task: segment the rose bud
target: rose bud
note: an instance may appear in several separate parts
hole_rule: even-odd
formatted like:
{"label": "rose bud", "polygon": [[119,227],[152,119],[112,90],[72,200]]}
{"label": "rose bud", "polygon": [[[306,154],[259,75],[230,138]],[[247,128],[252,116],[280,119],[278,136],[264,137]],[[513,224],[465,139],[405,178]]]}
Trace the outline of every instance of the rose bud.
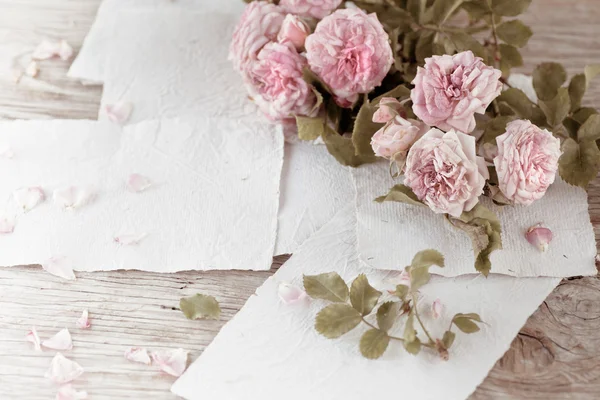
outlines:
{"label": "rose bud", "polygon": [[542,226],[538,224],[538,225],[529,228],[525,235],[528,242],[537,248],[542,252],[547,251],[549,243],[552,241],[553,235],[551,230]]}
{"label": "rose bud", "polygon": [[378,108],[373,115],[372,121],[376,123],[387,123],[395,117],[402,114],[400,114],[403,108],[401,103],[395,98],[391,97],[383,97],[378,104]]}
{"label": "rose bud", "polygon": [[291,42],[297,50],[301,50],[304,46],[304,43],[307,37],[310,33],[310,29],[304,21],[295,15],[289,14],[285,17],[277,38],[280,43],[287,41]]}

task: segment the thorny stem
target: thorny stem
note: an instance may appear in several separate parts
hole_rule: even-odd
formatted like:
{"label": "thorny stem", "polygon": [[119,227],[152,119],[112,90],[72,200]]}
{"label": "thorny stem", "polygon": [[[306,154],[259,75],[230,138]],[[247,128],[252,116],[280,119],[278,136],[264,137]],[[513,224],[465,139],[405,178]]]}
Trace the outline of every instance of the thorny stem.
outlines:
{"label": "thorny stem", "polygon": [[435,343],[435,342],[425,327],[421,319],[417,309],[417,301],[416,296],[413,292],[412,296],[414,313],[421,327],[431,343]]}

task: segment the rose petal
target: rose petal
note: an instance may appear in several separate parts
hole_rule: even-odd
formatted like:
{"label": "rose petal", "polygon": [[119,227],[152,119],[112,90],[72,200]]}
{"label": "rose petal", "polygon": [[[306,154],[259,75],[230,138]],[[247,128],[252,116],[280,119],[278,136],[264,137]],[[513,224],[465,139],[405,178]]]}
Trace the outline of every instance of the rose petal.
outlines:
{"label": "rose petal", "polygon": [[179,348],[174,350],[165,350],[154,352],[151,354],[153,361],[157,363],[161,370],[170,375],[178,377],[185,371],[187,365],[188,351]]}
{"label": "rose petal", "polygon": [[278,290],[278,294],[280,298],[284,303],[289,305],[297,303],[302,301],[307,297],[306,292],[296,286],[283,282],[279,286]]}
{"label": "rose petal", "polygon": [[15,223],[13,219],[6,217],[0,217],[0,234],[9,234],[13,232],[15,227]]}
{"label": "rose petal", "polygon": [[51,338],[43,341],[41,345],[49,349],[60,350],[70,350],[73,348],[72,339],[69,331],[66,328],[61,330]]}
{"label": "rose petal", "polygon": [[46,378],[57,384],[62,384],[70,382],[74,380],[83,374],[84,370],[79,364],[64,357],[61,353],[57,353],[53,359],[49,368],[45,375]]}
{"label": "rose petal", "polygon": [[130,191],[135,192],[141,192],[152,186],[151,180],[141,174],[133,173],[128,177],[127,182],[127,187]]}
{"label": "rose petal", "polygon": [[124,234],[114,237],[114,241],[117,243],[125,245],[134,245],[139,244],[140,241],[144,239],[147,235],[146,233],[141,233],[143,234]]}
{"label": "rose petal", "polygon": [[36,77],[39,73],[39,64],[35,61],[33,61],[29,63],[24,72],[25,72],[26,75],[32,77]]}
{"label": "rose petal", "polygon": [[73,49],[65,40],[61,40],[59,43],[59,47],[57,55],[63,60],[66,61],[70,59],[72,57],[73,53]]}
{"label": "rose petal", "polygon": [[87,399],[88,395],[86,391],[79,391],[75,390],[71,384],[65,384],[60,387],[54,400],[74,400]]}
{"label": "rose petal", "polygon": [[24,188],[18,189],[13,192],[13,196],[19,207],[23,209],[26,212],[32,209],[45,200],[45,193],[41,187],[28,187]]}
{"label": "rose petal", "polygon": [[542,252],[547,251],[549,243],[553,240],[553,235],[551,230],[538,224],[538,225],[529,228],[525,235],[528,242],[537,248]]}
{"label": "rose petal", "polygon": [[88,310],[86,308],[82,313],[81,317],[77,320],[76,324],[77,328],[82,329],[87,329],[91,327],[91,324],[89,318]]}
{"label": "rose petal", "polygon": [[125,123],[129,118],[133,109],[133,104],[130,102],[123,101],[119,101],[114,104],[108,104],[105,106],[106,114],[110,121],[120,124]]}
{"label": "rose petal", "polygon": [[432,304],[432,315],[434,319],[438,319],[440,317],[443,310],[443,306],[440,300],[441,299],[436,299]]}
{"label": "rose petal", "polygon": [[40,339],[37,333],[36,327],[32,327],[30,331],[26,334],[26,340],[32,343],[33,343],[35,350],[40,351],[41,351]]}
{"label": "rose petal", "polygon": [[47,272],[51,274],[68,280],[72,280],[76,279],[74,274],[73,269],[71,264],[67,258],[63,256],[55,256],[52,257],[42,264],[42,268]]}
{"label": "rose petal", "polygon": [[32,54],[32,59],[37,60],[44,60],[49,59],[57,55],[60,51],[60,42],[52,42],[48,40],[44,39],[38,45],[35,49]]}
{"label": "rose petal", "polygon": [[53,195],[53,199],[55,204],[64,208],[72,209],[80,207],[84,205],[90,201],[93,197],[93,193],[89,189],[76,187],[74,186],[67,187],[61,188],[54,190]]}
{"label": "rose petal", "polygon": [[145,348],[131,347],[126,350],[124,355],[127,360],[138,363],[149,365],[151,364],[151,359],[148,352]]}

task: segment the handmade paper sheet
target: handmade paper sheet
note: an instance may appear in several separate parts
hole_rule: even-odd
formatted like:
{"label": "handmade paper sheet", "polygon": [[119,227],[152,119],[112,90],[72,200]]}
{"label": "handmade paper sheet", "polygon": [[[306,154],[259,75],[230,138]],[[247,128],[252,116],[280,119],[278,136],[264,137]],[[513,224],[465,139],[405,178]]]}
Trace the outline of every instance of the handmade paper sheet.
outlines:
{"label": "handmade paper sheet", "polygon": [[[179,0],[175,1],[163,0],[104,0],[98,10],[96,18],[86,37],[77,57],[69,69],[68,77],[75,78],[91,83],[103,83],[107,56],[120,41],[130,40],[136,36],[122,36],[115,40],[115,32],[118,22],[115,18],[121,11],[129,11],[141,13],[148,11],[155,11],[164,12],[167,17],[170,11],[178,10],[189,11],[193,10],[214,11],[233,14],[239,17],[244,9],[244,2],[236,0]],[[216,35],[212,40],[219,39]]]}
{"label": "handmade paper sheet", "polygon": [[[0,265],[5,266],[42,263],[53,257],[66,257],[76,270],[139,269],[160,272],[215,269],[248,269],[265,270],[271,267],[275,240],[280,178],[283,154],[283,137],[278,128],[227,119],[198,118],[151,121],[126,127],[123,132],[113,124],[88,121],[21,121],[0,123],[0,145],[11,149],[12,158],[0,157],[0,195],[6,202],[1,216],[15,221],[14,232],[0,235]],[[93,198],[70,210],[60,206],[53,196],[56,190],[72,186],[86,190]],[[15,203],[13,192],[24,187],[41,187],[47,199],[25,214]],[[141,192],[135,192],[127,183],[133,174],[139,174],[147,181],[137,185]]]}
{"label": "handmade paper sheet", "polygon": [[348,282],[361,273],[366,273],[375,286],[389,274],[361,267],[356,254],[355,215],[351,205],[345,208],[321,230],[305,242],[295,255],[257,290],[242,309],[221,331],[200,357],[172,387],[174,393],[189,400],[230,400],[246,398],[268,399],[285,398],[289,400],[390,398],[390,393],[401,393],[404,399],[464,399],[475,390],[496,362],[510,346],[513,339],[529,317],[559,282],[556,278],[529,278],[519,279],[500,275],[450,278],[436,277],[422,289],[423,303],[430,303],[438,297],[444,305],[442,316],[431,324],[438,327],[434,334],[439,334],[447,328],[451,316],[458,312],[478,312],[485,323],[479,332],[468,336],[458,332],[447,362],[435,355],[422,352],[413,357],[393,342],[380,360],[368,360],[359,355],[358,342],[365,329],[358,328],[334,341],[319,335],[313,328],[315,314],[327,303],[317,300],[285,306],[277,295],[280,281],[302,286],[302,275],[336,271]]}
{"label": "handmade paper sheet", "polygon": [[[561,277],[596,274],[595,261],[596,247],[593,229],[590,221],[586,191],[562,182],[557,176],[557,182],[550,187],[545,196],[528,207],[520,206],[497,207],[491,204],[485,204],[495,211],[501,221],[503,248],[492,253],[491,260],[493,273],[524,277],[546,276]],[[428,208],[393,202],[376,203],[373,199],[387,193],[391,187],[400,182],[391,178],[387,162],[360,167],[351,171],[357,190],[357,224],[358,250],[360,259],[374,269],[402,269],[409,264],[415,252],[434,246],[447,256],[447,264],[445,269],[432,269],[437,275],[452,276],[474,273],[474,258],[470,239],[465,233],[454,228],[445,219],[443,215],[435,214]],[[524,235],[528,228],[539,223],[551,229],[554,237],[547,250],[544,254],[527,242]]]}

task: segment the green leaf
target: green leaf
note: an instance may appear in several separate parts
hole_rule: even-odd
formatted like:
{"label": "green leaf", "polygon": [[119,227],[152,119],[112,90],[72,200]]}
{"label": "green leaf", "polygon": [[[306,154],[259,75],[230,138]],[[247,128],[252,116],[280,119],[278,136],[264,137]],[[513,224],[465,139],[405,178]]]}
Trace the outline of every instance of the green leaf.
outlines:
{"label": "green leaf", "polygon": [[218,319],[220,315],[221,311],[219,304],[213,296],[200,294],[193,295],[195,296],[185,297],[180,299],[180,308],[186,318],[191,320],[200,319]]}
{"label": "green leaf", "polygon": [[[483,45],[469,34],[462,32],[456,32],[452,33],[448,32],[447,35],[450,40],[454,45],[457,51],[460,52],[470,50],[476,55],[485,59],[487,57],[487,53]],[[445,52],[452,55],[452,52],[447,52]]]}
{"label": "green leaf", "polygon": [[414,342],[414,341],[418,340],[416,331],[414,327],[414,311],[411,310],[411,311],[408,316],[405,326],[404,332],[403,334],[403,338],[406,343]]}
{"label": "green leaf", "polygon": [[501,69],[504,75],[509,75],[509,71],[511,68],[518,67],[523,65],[523,59],[518,49],[514,46],[501,43],[503,44],[499,44],[499,49],[501,58],[500,63]]}
{"label": "green leaf", "polygon": [[356,155],[356,150],[351,138],[345,137],[334,131],[326,125],[323,132],[322,137],[329,153],[342,165],[354,167],[367,163],[371,163],[377,161],[378,157],[371,155]]}
{"label": "green leaf", "polygon": [[484,130],[482,138],[483,143],[490,143],[496,145],[496,138],[506,132],[506,125],[516,118],[513,116],[501,116],[490,120],[484,126],[483,130]]}
{"label": "green leaf", "polygon": [[492,0],[491,4],[493,12],[498,15],[512,17],[519,15],[526,11],[530,4],[532,0]]}
{"label": "green leaf", "polygon": [[436,0],[428,11],[431,15],[431,21],[433,24],[440,25],[444,23],[461,5],[463,2],[463,0]]}
{"label": "green leaf", "polygon": [[311,70],[306,66],[303,70],[303,78],[308,84],[313,86],[316,90],[322,93],[325,92],[332,94],[332,91],[327,84],[326,84]]}
{"label": "green leaf", "polygon": [[539,100],[539,106],[545,115],[549,124],[552,128],[559,126],[569,113],[571,107],[569,93],[567,88],[559,88],[556,96],[552,100],[546,101]]}
{"label": "green leaf", "polygon": [[417,338],[412,342],[404,342],[404,347],[406,351],[410,354],[415,355],[419,353],[421,349],[421,344],[420,340]]}
{"label": "green leaf", "polygon": [[583,107],[585,108],[581,108],[571,117],[581,125],[585,123],[589,117],[598,113],[596,109],[589,107]]}
{"label": "green leaf", "polygon": [[366,97],[365,100],[358,112],[355,120],[352,135],[352,142],[354,146],[356,155],[374,156],[374,152],[371,146],[371,138],[382,126],[382,124],[372,122],[373,113],[376,111],[374,106],[370,104],[370,103]]}
{"label": "green leaf", "polygon": [[570,97],[571,105],[571,111],[575,111],[581,107],[581,102],[584,96],[587,86],[586,82],[586,78],[584,74],[578,74],[573,76],[571,80],[568,88],[568,92]]}
{"label": "green leaf", "polygon": [[436,265],[440,267],[444,267],[444,257],[438,250],[429,249],[418,252],[414,257],[411,264],[412,268],[421,268],[423,267],[428,268],[433,265]]}
{"label": "green leaf", "polygon": [[370,314],[377,303],[382,293],[371,286],[365,274],[361,274],[351,283],[350,294],[350,302],[355,309],[364,316]]}
{"label": "green leaf", "polygon": [[564,141],[562,148],[563,153],[559,159],[559,173],[562,179],[570,184],[584,188],[595,178],[600,168],[600,151],[594,141],[586,141],[578,144],[574,139],[569,138]]}
{"label": "green leaf", "polygon": [[431,31],[424,31],[418,38],[416,43],[415,52],[415,57],[419,65],[423,65],[425,58],[431,57],[434,53],[433,46],[434,42],[435,32]]}
{"label": "green leaf", "polygon": [[405,300],[407,295],[408,295],[409,289],[409,287],[405,285],[400,284],[396,286],[396,289],[394,294],[398,297],[403,301]]}
{"label": "green leaf", "polygon": [[364,333],[360,340],[360,345],[359,345],[361,353],[365,358],[372,359],[376,359],[382,356],[386,350],[389,344],[390,339],[386,332],[382,331],[378,329],[371,329]]}
{"label": "green leaf", "polygon": [[427,0],[408,0],[406,8],[411,15],[412,15],[413,19],[419,23],[422,23],[422,18],[425,11],[426,7]]}
{"label": "green leaf", "polygon": [[480,203],[478,203],[471,211],[465,212],[458,218],[448,216],[448,220],[456,227],[466,232],[471,239],[475,258],[475,269],[487,277],[491,269],[491,262],[489,258],[492,252],[502,248],[501,231],[501,225],[499,219],[495,214]]}
{"label": "green leaf", "polygon": [[399,304],[396,302],[389,301],[380,305],[377,311],[377,323],[380,329],[386,332],[393,327],[398,316],[399,310]]}
{"label": "green leaf", "polygon": [[481,320],[477,314],[461,314],[459,313],[454,316],[452,323],[459,329],[463,332],[468,334],[476,332],[480,330],[479,326],[472,321],[476,321],[481,322]]}
{"label": "green leaf", "polygon": [[588,141],[595,141],[600,139],[600,114],[594,114],[589,117],[582,125],[579,129],[577,133],[577,137],[579,142]]}
{"label": "green leaf", "polygon": [[470,1],[468,2],[464,2],[461,7],[467,12],[471,21],[478,21],[486,15],[490,13],[489,8],[483,3],[486,3],[482,1],[480,2]]}
{"label": "green leaf", "polygon": [[499,101],[503,101],[507,103],[511,109],[515,111],[519,116],[525,119],[531,118],[532,112],[532,104],[526,95],[522,90],[515,88],[509,88],[501,93],[499,97],[497,98]]}
{"label": "green leaf", "polygon": [[354,329],[362,320],[361,314],[349,305],[341,303],[336,303],[328,306],[323,309],[317,314],[315,322],[315,329],[322,335],[328,338],[337,338]]}
{"label": "green leaf", "polygon": [[322,118],[316,118],[300,116],[296,116],[296,122],[298,130],[298,135],[299,139],[304,140],[314,140],[321,136],[324,130],[324,122]]}
{"label": "green leaf", "polygon": [[449,331],[445,331],[442,339],[442,343],[446,349],[449,349],[452,345],[454,342],[456,336],[454,332],[447,330]]}
{"label": "green leaf", "polygon": [[525,25],[519,20],[513,20],[502,23],[498,26],[496,31],[499,38],[508,44],[518,47],[522,47],[526,45],[533,33],[529,27]]}
{"label": "green leaf", "polygon": [[586,78],[587,86],[593,79],[593,78],[600,74],[600,64],[595,64],[591,65],[587,65],[584,69],[584,74]]}
{"label": "green leaf", "polygon": [[410,291],[415,292],[421,287],[428,283],[430,279],[430,274],[427,268],[410,268],[410,280],[411,278]]}
{"label": "green leaf", "polygon": [[398,184],[393,186],[390,190],[387,195],[381,196],[376,198],[375,201],[379,203],[386,201],[391,201],[404,203],[412,205],[417,205],[422,206],[425,204],[419,200],[410,187],[402,184]]}
{"label": "green leaf", "polygon": [[560,87],[566,82],[567,76],[566,72],[561,64],[550,62],[544,63],[537,66],[532,75],[534,88],[539,99],[547,101],[553,99],[557,94]]}
{"label": "green leaf", "polygon": [[410,96],[411,90],[406,87],[407,86],[402,85],[398,85],[393,89],[375,98],[371,103],[374,107],[378,105],[382,98],[387,97],[391,97],[395,98],[400,99],[408,98]]}
{"label": "green leaf", "polygon": [[335,272],[331,272],[327,273],[323,273],[318,275],[304,275],[303,280],[304,288],[307,294],[312,298],[328,300],[334,302],[345,302],[348,297],[349,291],[347,286],[343,279]]}

